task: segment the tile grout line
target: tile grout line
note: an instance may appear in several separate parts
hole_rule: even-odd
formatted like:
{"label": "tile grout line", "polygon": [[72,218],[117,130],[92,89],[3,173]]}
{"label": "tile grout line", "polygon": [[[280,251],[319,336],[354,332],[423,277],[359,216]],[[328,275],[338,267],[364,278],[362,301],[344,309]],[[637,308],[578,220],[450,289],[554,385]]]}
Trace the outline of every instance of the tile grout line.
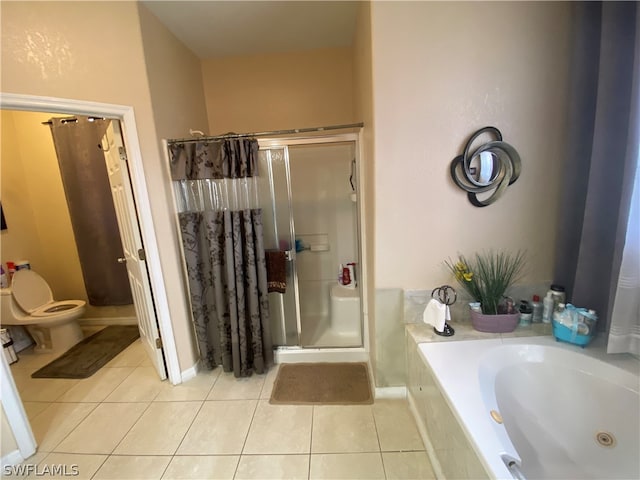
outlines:
{"label": "tile grout line", "polygon": [[307,479],[311,479],[311,466],[312,456],[313,434],[313,426],[314,422],[315,412],[316,405],[311,405],[312,409],[311,422],[310,432],[309,449],[309,453],[308,460],[309,458]]}
{"label": "tile grout line", "polygon": [[375,398],[374,400],[374,404],[372,404],[371,409],[371,414],[373,419],[374,425],[374,427],[376,431],[376,438],[378,443],[379,453],[380,458],[382,466],[384,478],[386,479],[387,478],[386,469],[384,463],[384,459],[382,454],[382,450],[378,428],[374,409],[375,407]]}
{"label": "tile grout line", "polygon": [[[245,437],[242,447],[239,454],[238,462],[234,471],[233,477],[235,480],[239,466],[244,451],[251,427],[255,418],[256,413],[259,405],[260,399],[258,398],[255,405],[254,409]],[[239,401],[238,399],[234,401]],[[260,396],[260,394],[257,395]]]}
{"label": "tile grout line", "polygon": [[172,458],[175,457],[180,448],[184,441],[184,440],[192,427],[201,411],[204,406],[206,401],[206,396],[204,401],[203,399],[199,408],[194,417],[190,423],[184,434],[182,438],[178,444]]}

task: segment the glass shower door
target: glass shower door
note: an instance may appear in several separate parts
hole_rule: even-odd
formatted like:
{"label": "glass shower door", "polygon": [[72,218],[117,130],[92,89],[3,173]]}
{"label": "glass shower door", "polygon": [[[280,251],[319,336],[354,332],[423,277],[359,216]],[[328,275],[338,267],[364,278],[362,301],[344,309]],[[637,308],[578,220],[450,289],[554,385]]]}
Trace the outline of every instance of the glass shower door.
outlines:
{"label": "glass shower door", "polygon": [[296,259],[295,238],[291,202],[290,177],[287,146],[260,150],[258,157],[259,161],[260,203],[263,210],[263,222],[265,249],[284,251],[287,257],[286,266],[286,290],[284,294],[275,292],[269,293],[269,297],[272,339],[274,346],[299,346],[299,322],[298,289],[296,273]]}

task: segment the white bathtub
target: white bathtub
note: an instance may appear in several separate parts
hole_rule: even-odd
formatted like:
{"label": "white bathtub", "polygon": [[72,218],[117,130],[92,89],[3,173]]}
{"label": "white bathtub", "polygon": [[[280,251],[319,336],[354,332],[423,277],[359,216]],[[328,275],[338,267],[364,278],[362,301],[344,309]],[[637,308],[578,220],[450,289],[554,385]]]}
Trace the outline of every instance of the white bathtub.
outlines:
{"label": "white bathtub", "polygon": [[[432,370],[435,380],[487,473],[494,478],[517,478],[518,472],[507,468],[506,463],[513,461],[526,479],[607,479],[640,478],[640,376],[640,362],[629,355],[608,356],[596,348],[582,348],[555,342],[550,336],[504,339],[425,343],[418,344],[420,355]],[[600,441],[615,438],[615,446],[603,446],[595,439],[601,431]],[[504,423],[500,424],[491,417],[492,410],[500,414]]]}

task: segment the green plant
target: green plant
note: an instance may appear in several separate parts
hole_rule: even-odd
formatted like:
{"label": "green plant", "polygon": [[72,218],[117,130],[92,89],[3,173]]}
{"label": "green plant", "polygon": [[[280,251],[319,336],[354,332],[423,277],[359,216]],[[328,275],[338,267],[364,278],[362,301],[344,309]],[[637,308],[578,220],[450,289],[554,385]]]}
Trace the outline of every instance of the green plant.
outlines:
{"label": "green plant", "polygon": [[502,252],[489,251],[480,253],[475,253],[471,260],[460,254],[455,262],[450,259],[444,262],[454,275],[459,285],[476,301],[480,302],[483,314],[499,314],[498,308],[505,293],[520,277],[523,271],[525,263],[525,252],[519,251],[514,254]]}

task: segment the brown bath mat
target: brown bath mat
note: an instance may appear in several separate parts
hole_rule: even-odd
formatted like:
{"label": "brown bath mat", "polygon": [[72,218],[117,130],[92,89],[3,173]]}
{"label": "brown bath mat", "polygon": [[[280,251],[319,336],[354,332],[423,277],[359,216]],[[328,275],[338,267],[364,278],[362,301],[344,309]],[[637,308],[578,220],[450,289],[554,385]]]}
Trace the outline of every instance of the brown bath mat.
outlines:
{"label": "brown bath mat", "polygon": [[373,404],[373,398],[369,378],[368,367],[366,363],[298,363],[294,364],[284,364],[280,366],[270,400],[270,404],[333,404],[338,405]]}
{"label": "brown bath mat", "polygon": [[126,326],[109,326],[91,336],[86,338],[55,360],[32,374],[31,378],[61,378],[80,379],[89,377],[135,341],[139,336],[138,326],[124,325]]}

